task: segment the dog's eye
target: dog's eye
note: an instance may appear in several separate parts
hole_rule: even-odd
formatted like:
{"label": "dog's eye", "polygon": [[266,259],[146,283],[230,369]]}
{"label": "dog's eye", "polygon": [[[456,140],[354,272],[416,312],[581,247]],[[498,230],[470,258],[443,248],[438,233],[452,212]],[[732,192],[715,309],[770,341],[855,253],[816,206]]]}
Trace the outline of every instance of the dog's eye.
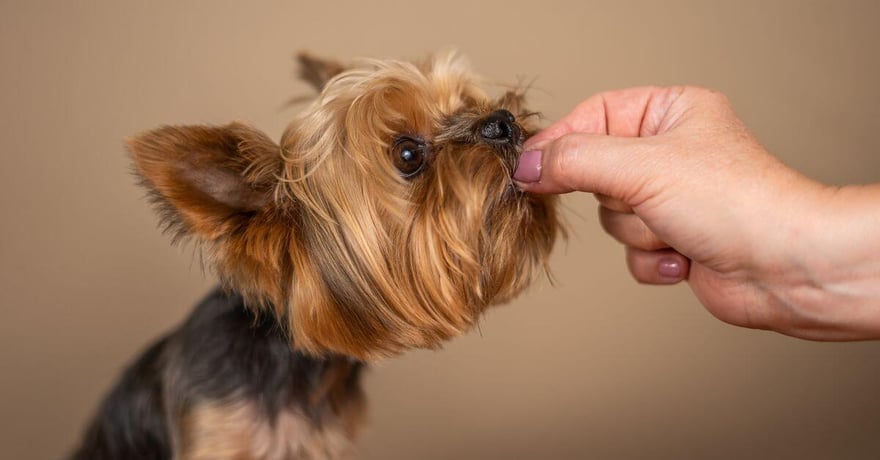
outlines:
{"label": "dog's eye", "polygon": [[427,159],[427,146],[425,142],[420,140],[409,137],[399,137],[392,148],[392,154],[394,165],[401,173],[406,178],[412,178],[422,171]]}

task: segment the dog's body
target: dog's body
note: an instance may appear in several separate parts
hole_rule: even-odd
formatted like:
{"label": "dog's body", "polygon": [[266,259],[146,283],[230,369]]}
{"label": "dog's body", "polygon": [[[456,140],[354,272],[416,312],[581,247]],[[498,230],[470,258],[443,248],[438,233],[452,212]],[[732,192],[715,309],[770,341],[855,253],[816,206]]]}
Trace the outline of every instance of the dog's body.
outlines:
{"label": "dog's body", "polygon": [[150,460],[178,458],[209,459],[315,459],[340,457],[348,451],[362,415],[364,403],[359,377],[363,364],[346,357],[313,358],[292,348],[287,336],[270,316],[259,317],[246,307],[241,297],[218,289],[199,304],[183,325],[151,346],[125,373],[103,404],[93,424],[88,428],[83,445],[74,456],[73,460],[99,460],[103,459]]}
{"label": "dog's body", "polygon": [[523,290],[546,261],[558,230],[553,198],[523,194],[511,179],[524,138],[529,134],[521,92],[511,91],[491,100],[455,58],[444,55],[416,65],[397,61],[370,61],[351,67],[302,55],[303,77],[322,91],[317,101],[290,125],[279,144],[247,125],[163,127],[128,142],[136,170],[174,236],[195,239],[226,286],[203,301],[183,325],[152,346],[130,367],[103,404],[73,459],[226,459],[247,460],[340,458],[348,453],[365,410],[359,377],[365,362],[413,348],[432,348],[472,327],[486,307],[507,301]]}

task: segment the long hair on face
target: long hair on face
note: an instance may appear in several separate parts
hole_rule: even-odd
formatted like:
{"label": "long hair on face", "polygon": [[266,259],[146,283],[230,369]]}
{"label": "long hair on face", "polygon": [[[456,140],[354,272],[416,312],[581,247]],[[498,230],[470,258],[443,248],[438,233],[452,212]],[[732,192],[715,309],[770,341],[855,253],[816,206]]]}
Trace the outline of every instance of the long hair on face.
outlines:
{"label": "long hair on face", "polygon": [[[468,330],[486,307],[508,300],[525,288],[544,265],[559,229],[553,198],[522,194],[510,180],[520,144],[493,145],[480,139],[479,124],[491,113],[503,109],[517,115],[524,114],[522,93],[510,92],[492,100],[460,60],[449,52],[416,64],[384,60],[361,61],[351,66],[330,66],[320,81],[321,94],[291,122],[278,145],[259,131],[239,123],[218,127],[167,127],[140,136],[128,142],[136,167],[173,232],[198,239],[225,284],[243,294],[254,308],[271,310],[287,327],[294,346],[314,354],[338,353],[370,360],[415,347],[437,347],[443,341]],[[415,173],[402,174],[397,162],[404,146],[414,145],[422,161]],[[521,120],[516,129],[530,132]]]}

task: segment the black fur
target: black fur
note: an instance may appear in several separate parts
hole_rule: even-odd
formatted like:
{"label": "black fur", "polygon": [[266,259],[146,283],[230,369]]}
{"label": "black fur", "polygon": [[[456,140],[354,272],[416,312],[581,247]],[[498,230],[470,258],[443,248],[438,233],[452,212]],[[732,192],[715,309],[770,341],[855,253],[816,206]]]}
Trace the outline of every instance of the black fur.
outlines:
{"label": "black fur", "polygon": [[73,460],[100,460],[109,459],[154,460],[171,458],[168,430],[163,412],[162,369],[162,353],[168,342],[167,336],[154,344],[124,372],[119,382],[103,402],[94,421],[86,431],[81,448],[72,456]]}
{"label": "black fur", "polygon": [[[340,357],[316,358],[294,351],[287,336],[271,316],[257,316],[246,308],[242,298],[217,289],[199,304],[183,325],[151,346],[124,373],[119,382],[104,401],[72,460],[160,460],[172,458],[172,432],[177,416],[185,414],[192,405],[200,402],[245,399],[258,402],[266,417],[272,422],[282,409],[294,407],[308,416],[313,424],[320,425],[334,402],[331,395],[319,393],[326,390],[323,380],[330,365],[350,358]],[[362,363],[351,361],[350,369],[342,382],[343,398],[355,400],[362,397],[359,380]]]}

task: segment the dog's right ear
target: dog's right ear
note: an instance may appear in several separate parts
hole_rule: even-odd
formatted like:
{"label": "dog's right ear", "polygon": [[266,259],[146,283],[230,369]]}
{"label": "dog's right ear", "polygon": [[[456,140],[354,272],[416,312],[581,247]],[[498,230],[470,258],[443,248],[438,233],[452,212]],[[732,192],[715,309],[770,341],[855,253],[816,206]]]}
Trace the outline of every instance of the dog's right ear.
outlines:
{"label": "dog's right ear", "polygon": [[199,242],[208,263],[215,268],[225,283],[234,287],[244,295],[259,302],[266,299],[283,306],[286,274],[284,262],[291,231],[291,223],[283,216],[273,195],[282,163],[280,147],[262,132],[242,123],[233,123],[221,126],[167,126],[135,136],[126,142],[134,164],[134,168],[158,209],[165,227],[173,233],[175,238],[193,239]]}
{"label": "dog's right ear", "polygon": [[225,126],[166,126],[137,136],[127,141],[128,149],[134,161],[135,170],[159,207],[165,224],[177,231],[179,236],[193,236],[204,241],[213,241],[247,224],[247,218],[263,209],[271,203],[275,174],[280,160],[279,147],[262,132],[241,123],[233,123]]}
{"label": "dog's right ear", "polygon": [[318,91],[320,92],[328,81],[335,76],[343,71],[347,70],[347,66],[335,60],[318,57],[308,52],[301,52],[296,56],[300,66],[300,78],[309,83]]}

